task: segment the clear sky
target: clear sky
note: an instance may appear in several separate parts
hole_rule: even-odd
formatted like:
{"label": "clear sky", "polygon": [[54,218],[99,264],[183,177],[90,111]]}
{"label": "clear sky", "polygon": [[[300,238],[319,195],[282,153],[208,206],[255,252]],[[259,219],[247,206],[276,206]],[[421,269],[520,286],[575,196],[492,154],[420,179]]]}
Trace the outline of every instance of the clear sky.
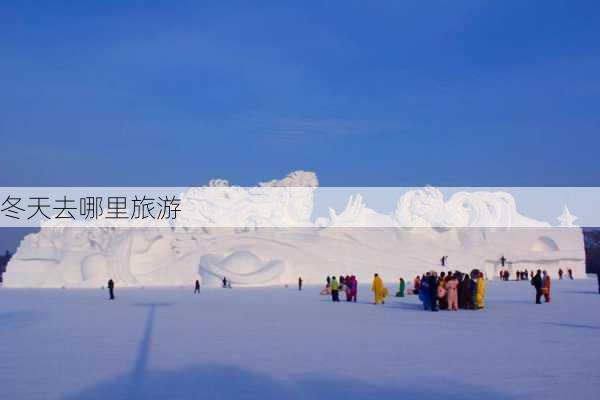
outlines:
{"label": "clear sky", "polygon": [[0,3],[0,135],[4,149],[0,158],[0,186],[93,186],[97,185],[182,186],[202,184],[218,176],[242,186],[281,176],[295,169],[315,170],[324,186],[493,185],[559,186],[600,185],[598,158],[600,145],[600,1],[341,1],[318,5],[314,2],[144,1],[4,1]]}

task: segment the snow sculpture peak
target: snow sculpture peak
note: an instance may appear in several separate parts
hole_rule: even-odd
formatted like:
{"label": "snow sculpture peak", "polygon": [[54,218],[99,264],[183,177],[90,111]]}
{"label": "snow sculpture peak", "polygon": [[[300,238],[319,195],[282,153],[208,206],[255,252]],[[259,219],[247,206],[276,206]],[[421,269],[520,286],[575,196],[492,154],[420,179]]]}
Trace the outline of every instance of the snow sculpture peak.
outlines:
{"label": "snow sculpture peak", "polygon": [[562,214],[556,219],[560,222],[560,227],[578,227],[573,222],[579,218],[571,214],[569,209],[568,208],[565,204],[563,210]]}
{"label": "snow sculpture peak", "polygon": [[228,180],[222,179],[211,179],[209,182],[208,186],[211,187],[229,187],[231,186]]}
{"label": "snow sculpture peak", "polygon": [[289,173],[285,178],[279,180],[275,179],[270,181],[264,182],[259,183],[259,186],[264,187],[318,187],[319,183],[316,175],[314,172],[310,172],[300,170]]}

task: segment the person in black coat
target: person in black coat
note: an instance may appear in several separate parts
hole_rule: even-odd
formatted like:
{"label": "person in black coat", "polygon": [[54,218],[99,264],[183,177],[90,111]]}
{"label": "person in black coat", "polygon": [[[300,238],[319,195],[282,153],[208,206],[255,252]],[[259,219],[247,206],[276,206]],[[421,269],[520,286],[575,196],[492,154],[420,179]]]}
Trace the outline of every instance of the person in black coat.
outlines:
{"label": "person in black coat", "polygon": [[194,294],[198,293],[199,295],[200,291],[200,284],[199,280],[196,280],[195,283],[195,287]]}
{"label": "person in black coat", "polygon": [[298,290],[301,291],[302,289],[302,287],[303,281],[301,277],[299,277],[298,280]]}
{"label": "person in black coat", "polygon": [[114,281],[111,279],[109,279],[107,286],[108,286],[109,292],[110,300],[114,300],[115,299],[114,292]]}
{"label": "person in black coat", "polygon": [[464,274],[463,278],[459,285],[460,290],[459,303],[459,308],[464,309],[472,309],[473,307],[471,299],[471,292],[472,282],[470,277],[468,274]]}
{"label": "person in black coat", "polygon": [[535,287],[536,293],[536,304],[541,304],[542,290],[543,281],[541,275],[541,270],[537,270],[537,273],[533,277],[531,280],[531,284]]}
{"label": "person in black coat", "polygon": [[428,277],[427,277],[429,284],[429,293],[431,304],[431,311],[438,311],[437,299],[437,295],[438,281],[437,276],[433,274],[432,274]]}

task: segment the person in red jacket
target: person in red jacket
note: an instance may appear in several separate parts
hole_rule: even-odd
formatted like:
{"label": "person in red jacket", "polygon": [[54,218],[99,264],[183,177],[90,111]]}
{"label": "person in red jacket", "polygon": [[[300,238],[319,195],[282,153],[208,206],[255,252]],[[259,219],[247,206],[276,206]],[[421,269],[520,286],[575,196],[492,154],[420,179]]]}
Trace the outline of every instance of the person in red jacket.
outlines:
{"label": "person in red jacket", "polygon": [[551,293],[551,279],[549,274],[544,269],[543,273],[542,286],[542,293],[544,297],[546,303],[550,303]]}

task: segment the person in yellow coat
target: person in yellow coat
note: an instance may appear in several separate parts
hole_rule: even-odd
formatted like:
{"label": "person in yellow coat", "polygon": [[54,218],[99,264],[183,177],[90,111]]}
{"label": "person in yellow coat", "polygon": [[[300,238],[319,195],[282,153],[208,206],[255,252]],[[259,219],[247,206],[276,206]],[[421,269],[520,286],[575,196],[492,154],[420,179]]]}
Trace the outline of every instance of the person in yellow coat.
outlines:
{"label": "person in yellow coat", "polygon": [[484,278],[483,273],[480,272],[479,276],[476,281],[476,303],[475,305],[477,309],[482,309],[485,305],[484,300],[485,298],[485,294],[486,282]]}
{"label": "person in yellow coat", "polygon": [[385,301],[385,297],[387,296],[388,292],[387,288],[385,287],[381,278],[379,277],[377,273],[375,273],[373,282],[372,286],[372,290],[374,294],[374,298],[375,304],[383,304]]}

